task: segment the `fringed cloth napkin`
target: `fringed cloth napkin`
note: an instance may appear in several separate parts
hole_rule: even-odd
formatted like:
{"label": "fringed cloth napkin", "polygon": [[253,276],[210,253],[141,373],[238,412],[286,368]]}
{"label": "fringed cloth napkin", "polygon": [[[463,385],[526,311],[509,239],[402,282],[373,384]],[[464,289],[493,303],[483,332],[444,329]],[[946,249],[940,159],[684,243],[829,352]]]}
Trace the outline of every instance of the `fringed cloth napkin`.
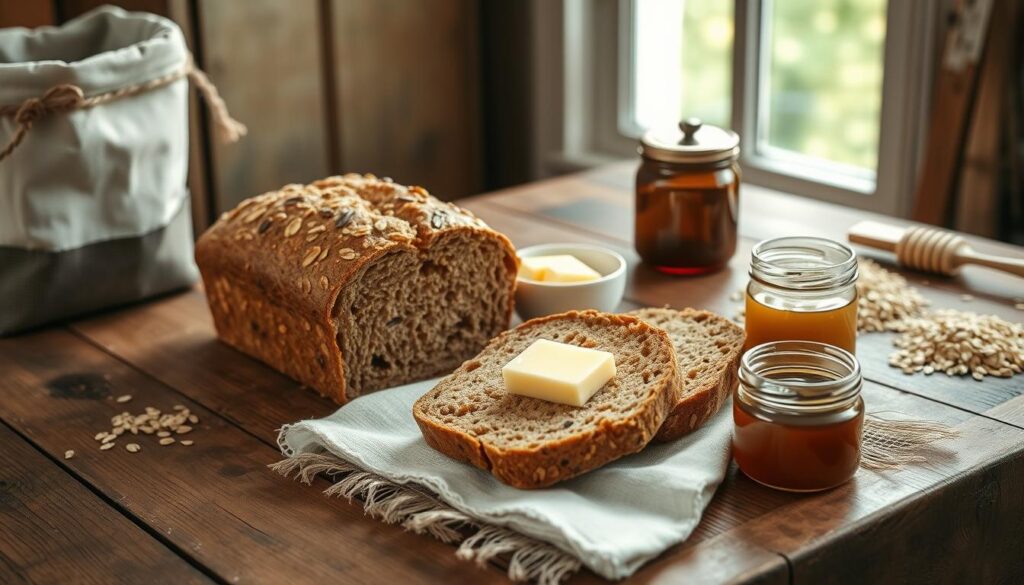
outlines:
{"label": "fringed cloth napkin", "polygon": [[328,417],[284,426],[278,440],[286,459],[274,466],[277,471],[310,482],[317,474],[327,474],[334,483],[325,493],[362,500],[366,512],[387,522],[452,543],[461,542],[456,555],[483,564],[493,560],[507,560],[509,578],[554,584],[578,570],[581,563],[603,577],[616,580],[628,576],[667,548],[688,538],[726,472],[729,460],[731,417],[726,408],[696,432],[670,444],[652,444],[641,452],[574,479],[543,490],[519,490],[503,484],[488,473],[437,453],[425,443],[411,413],[414,401],[434,386],[434,380],[369,394],[355,400]]}
{"label": "fringed cloth napkin", "polygon": [[[415,400],[435,384],[433,380],[363,396],[323,419],[303,421],[283,427],[277,440],[286,459],[272,466],[277,471],[309,483],[321,473],[334,482],[324,493],[362,501],[367,514],[419,533],[427,533],[447,543],[460,543],[456,556],[483,565],[493,561],[506,562],[511,580],[556,584],[583,566],[608,579],[623,579],[669,547],[688,538],[727,471],[732,424],[728,405],[698,431],[673,443],[648,445],[643,451],[569,481],[541,490],[519,490],[502,484],[490,474],[451,459],[428,447],[410,413]],[[928,443],[957,434],[945,425],[922,421],[888,420],[869,416],[864,431],[862,466],[871,469],[891,469],[927,459],[920,452]]]}

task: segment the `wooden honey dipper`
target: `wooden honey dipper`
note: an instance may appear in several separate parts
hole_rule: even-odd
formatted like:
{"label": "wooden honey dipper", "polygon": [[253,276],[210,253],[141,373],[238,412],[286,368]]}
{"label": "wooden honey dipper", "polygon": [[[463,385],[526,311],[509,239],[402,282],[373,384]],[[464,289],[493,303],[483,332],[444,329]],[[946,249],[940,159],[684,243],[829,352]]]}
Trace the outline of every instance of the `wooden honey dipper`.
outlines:
{"label": "wooden honey dipper", "polygon": [[863,221],[850,228],[848,235],[849,242],[895,253],[899,263],[909,268],[951,276],[956,274],[961,266],[967,264],[980,265],[1024,277],[1024,259],[989,255],[976,252],[960,234],[942,229],[922,226],[900,227],[872,221]]}

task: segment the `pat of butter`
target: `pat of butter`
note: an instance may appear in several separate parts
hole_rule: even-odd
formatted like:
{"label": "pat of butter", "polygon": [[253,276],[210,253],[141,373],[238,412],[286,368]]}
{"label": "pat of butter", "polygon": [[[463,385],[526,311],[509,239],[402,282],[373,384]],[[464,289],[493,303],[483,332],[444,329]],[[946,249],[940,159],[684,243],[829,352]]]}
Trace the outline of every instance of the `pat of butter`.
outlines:
{"label": "pat of butter", "polygon": [[612,353],[541,339],[536,341],[502,368],[502,372],[507,391],[511,393],[581,407],[617,373]]}
{"label": "pat of butter", "polygon": [[601,274],[574,256],[570,255],[551,255],[547,256],[526,257],[521,259],[520,275],[529,279],[547,282],[583,282],[595,280],[601,278]]}

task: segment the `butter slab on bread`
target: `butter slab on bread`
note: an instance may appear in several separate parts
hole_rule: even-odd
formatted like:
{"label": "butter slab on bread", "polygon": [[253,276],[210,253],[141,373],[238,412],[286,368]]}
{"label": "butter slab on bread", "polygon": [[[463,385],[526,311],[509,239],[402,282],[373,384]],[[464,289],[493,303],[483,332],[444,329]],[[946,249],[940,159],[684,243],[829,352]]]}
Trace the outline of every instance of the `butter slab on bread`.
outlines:
{"label": "butter slab on bread", "polygon": [[364,393],[447,373],[475,354],[510,323],[517,266],[515,252],[508,239],[465,210],[439,200],[420,187],[407,187],[371,176],[349,174],[302,185],[292,185],[247,200],[223,216],[199,239],[195,252],[214,322],[220,339],[340,403]]}
{"label": "butter slab on bread", "polygon": [[718,411],[738,382],[738,367],[745,339],[745,331],[730,320],[711,312],[692,309],[645,308],[627,313],[666,331],[672,340],[682,381],[682,394],[656,436],[657,441],[668,441],[681,437],[698,428]]}
{"label": "butter slab on bread", "polygon": [[[608,314],[590,310],[576,311],[531,320],[498,336],[484,350],[441,381],[414,404],[413,414],[428,444],[446,455],[489,471],[501,481],[518,488],[541,488],[580,475],[628,454],[638,452],[651,441],[679,398],[680,379],[672,344],[666,332],[631,316]],[[581,408],[507,393],[502,376],[501,368],[539,338],[611,352],[615,359],[617,374]]]}

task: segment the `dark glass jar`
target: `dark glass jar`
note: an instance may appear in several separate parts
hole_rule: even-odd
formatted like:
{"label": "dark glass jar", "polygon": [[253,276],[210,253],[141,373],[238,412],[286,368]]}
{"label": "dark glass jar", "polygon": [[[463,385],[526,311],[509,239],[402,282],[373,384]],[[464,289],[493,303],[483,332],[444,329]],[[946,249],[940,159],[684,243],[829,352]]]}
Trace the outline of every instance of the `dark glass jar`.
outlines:
{"label": "dark glass jar", "polygon": [[676,275],[691,275],[711,272],[724,267],[735,251],[737,237],[738,205],[740,173],[737,161],[739,154],[739,137],[734,132],[703,124],[699,120],[691,118],[680,123],[678,129],[652,130],[643,136],[639,149],[642,159],[636,178],[635,203],[635,247],[642,259],[660,271]]}

